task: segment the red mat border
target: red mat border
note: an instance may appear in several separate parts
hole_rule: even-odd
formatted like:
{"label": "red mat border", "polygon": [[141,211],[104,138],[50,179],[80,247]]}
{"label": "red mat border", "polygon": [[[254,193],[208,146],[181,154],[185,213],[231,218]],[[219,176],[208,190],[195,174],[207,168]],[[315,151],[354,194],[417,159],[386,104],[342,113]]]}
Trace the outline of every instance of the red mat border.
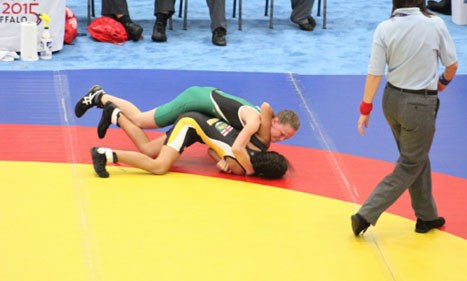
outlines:
{"label": "red mat border", "polygon": [[[205,145],[195,145],[188,149],[171,170],[174,171],[255,183],[292,190],[360,204],[364,201],[377,183],[394,168],[393,163],[327,151],[293,146],[279,145],[273,145],[272,149],[285,154],[293,166],[292,170],[285,179],[269,181],[251,177],[233,176],[218,172],[214,165],[205,165],[206,161],[212,161],[207,157]],[[0,161],[22,161],[90,164],[91,160],[89,150],[92,146],[105,146],[124,149],[135,149],[133,145],[122,131],[118,129],[110,129],[105,140],[97,139],[95,128],[74,126],[55,126],[33,125],[0,124]],[[446,218],[447,222],[444,230],[457,236],[467,239],[467,218],[461,214],[467,213],[467,207],[463,198],[467,198],[467,179],[452,176],[433,172],[433,190],[440,214]],[[414,215],[410,205],[410,199],[407,192],[387,211],[414,220]],[[156,137],[161,133],[149,132],[150,137]]]}

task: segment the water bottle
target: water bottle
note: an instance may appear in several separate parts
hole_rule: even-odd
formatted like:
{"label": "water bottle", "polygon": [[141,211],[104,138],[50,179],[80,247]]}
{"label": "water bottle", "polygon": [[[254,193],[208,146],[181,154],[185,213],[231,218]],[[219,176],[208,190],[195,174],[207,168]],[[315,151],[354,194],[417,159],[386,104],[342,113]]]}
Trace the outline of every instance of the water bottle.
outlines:
{"label": "water bottle", "polygon": [[39,53],[40,59],[44,60],[48,60],[52,59],[52,38],[50,34],[49,29],[48,27],[45,27],[41,37],[40,44],[40,51]]}

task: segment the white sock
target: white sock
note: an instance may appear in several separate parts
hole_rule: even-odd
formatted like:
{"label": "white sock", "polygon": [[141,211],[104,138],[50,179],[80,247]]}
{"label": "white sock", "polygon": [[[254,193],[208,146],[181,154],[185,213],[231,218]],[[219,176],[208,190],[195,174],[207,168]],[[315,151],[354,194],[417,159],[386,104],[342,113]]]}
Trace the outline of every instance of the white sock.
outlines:
{"label": "white sock", "polygon": [[118,126],[118,120],[121,110],[119,108],[115,108],[112,113],[111,118],[111,123]]}
{"label": "white sock", "polygon": [[100,147],[97,151],[98,153],[103,154],[106,156],[107,162],[113,163],[114,162],[114,158],[112,149],[108,148]]}

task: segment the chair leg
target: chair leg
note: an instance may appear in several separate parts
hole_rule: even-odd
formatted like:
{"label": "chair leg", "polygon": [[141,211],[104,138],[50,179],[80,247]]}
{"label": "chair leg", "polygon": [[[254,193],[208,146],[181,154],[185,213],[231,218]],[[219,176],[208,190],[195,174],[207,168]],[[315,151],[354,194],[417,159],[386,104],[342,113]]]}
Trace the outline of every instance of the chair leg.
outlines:
{"label": "chair leg", "polygon": [[235,0],[233,2],[233,8],[232,17],[235,18],[236,16],[236,11],[237,1]]}
{"label": "chair leg", "polygon": [[238,15],[239,13],[238,22],[238,28],[241,32],[242,28],[242,0],[239,0],[239,6]]}
{"label": "chair leg", "polygon": [[91,21],[91,15],[92,7],[91,9],[92,0],[88,0],[87,7],[87,25],[90,25]]}
{"label": "chair leg", "polygon": [[188,4],[188,0],[185,0],[184,10],[184,14],[183,25],[184,30],[187,30],[187,12]]}
{"label": "chair leg", "polygon": [[265,11],[264,16],[268,16],[268,12],[269,0],[266,0],[265,3]]}
{"label": "chair leg", "polygon": [[317,14],[318,18],[320,16],[321,4],[321,0],[318,0]]}
{"label": "chair leg", "polygon": [[270,0],[270,15],[269,24],[269,28],[273,29],[273,22],[274,6],[274,0]]}
{"label": "chair leg", "polygon": [[179,13],[178,17],[181,18],[182,17],[183,5],[183,0],[180,0],[179,9]]}
{"label": "chair leg", "polygon": [[327,19],[327,12],[326,14],[327,8],[327,1],[325,0],[323,0],[323,29],[324,29],[328,28],[326,27]]}

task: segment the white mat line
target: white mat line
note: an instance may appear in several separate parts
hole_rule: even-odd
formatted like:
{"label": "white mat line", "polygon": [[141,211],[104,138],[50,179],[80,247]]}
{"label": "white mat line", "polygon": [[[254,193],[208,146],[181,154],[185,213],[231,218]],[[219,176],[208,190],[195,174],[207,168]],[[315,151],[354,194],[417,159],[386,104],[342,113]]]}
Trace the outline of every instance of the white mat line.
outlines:
{"label": "white mat line", "polygon": [[83,252],[85,256],[85,264],[87,265],[89,281],[98,281],[103,280],[102,276],[99,272],[97,244],[94,235],[94,231],[90,225],[90,204],[86,184],[81,176],[78,172],[77,161],[75,153],[78,153],[76,142],[78,135],[76,129],[72,124],[73,117],[71,116],[73,113],[70,101],[70,89],[67,76],[59,71],[54,71],[54,81],[55,93],[57,93],[58,105],[60,107],[63,125],[63,140],[71,165],[72,183],[78,206],[79,216],[79,223],[81,228]]}
{"label": "white mat line", "polygon": [[298,95],[310,121],[308,124],[315,133],[315,135],[322,149],[326,151],[327,159],[331,166],[332,170],[339,182],[339,185],[344,192],[344,194],[347,194],[352,202],[356,203],[359,196],[358,192],[354,185],[349,181],[344,163],[337,153],[337,150],[332,140],[327,134],[323,126],[322,127],[316,113],[312,109],[309,102],[305,99],[304,94],[300,86],[295,74],[289,72],[288,76],[294,88],[297,95]]}

